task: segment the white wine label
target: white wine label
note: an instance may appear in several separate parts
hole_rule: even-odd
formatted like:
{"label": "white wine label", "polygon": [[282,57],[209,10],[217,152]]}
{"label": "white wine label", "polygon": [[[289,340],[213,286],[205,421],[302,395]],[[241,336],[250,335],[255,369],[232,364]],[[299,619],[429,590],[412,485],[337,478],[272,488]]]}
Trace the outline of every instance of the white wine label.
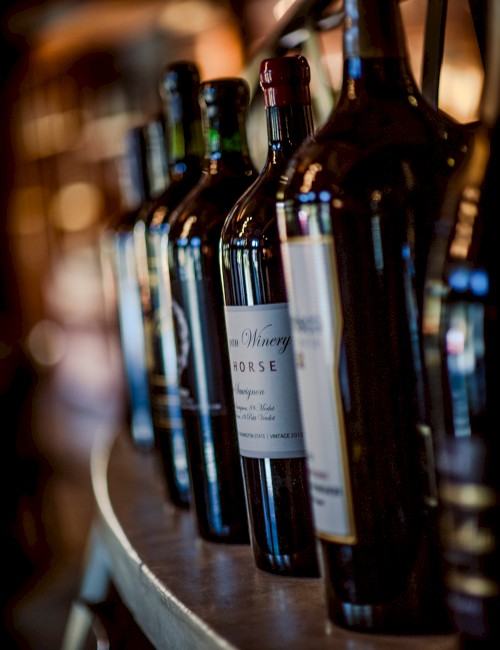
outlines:
{"label": "white wine label", "polygon": [[282,244],[282,250],[295,352],[295,359],[309,474],[309,478],[316,534],[321,538],[351,545],[356,542],[356,536],[340,385],[339,372],[343,322],[333,244],[331,236],[324,236],[315,240],[298,238]]}
{"label": "white wine label", "polygon": [[225,306],[226,325],[239,444],[241,456],[257,458],[289,458],[304,457],[305,453],[298,398],[288,307],[286,303],[245,306]]}

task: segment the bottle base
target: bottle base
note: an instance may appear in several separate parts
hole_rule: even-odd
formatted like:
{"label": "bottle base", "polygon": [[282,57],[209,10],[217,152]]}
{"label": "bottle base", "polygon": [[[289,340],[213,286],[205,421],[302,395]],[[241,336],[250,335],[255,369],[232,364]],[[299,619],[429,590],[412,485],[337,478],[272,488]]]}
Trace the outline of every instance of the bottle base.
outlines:
{"label": "bottle base", "polygon": [[201,525],[197,522],[198,533],[199,537],[205,541],[218,544],[249,545],[250,541],[248,535],[245,530],[237,530],[225,532],[216,532],[211,529]]}
{"label": "bottle base", "polygon": [[319,568],[314,556],[310,554],[275,555],[263,553],[254,553],[254,557],[257,568],[265,572],[284,576],[318,578],[320,577]]}
{"label": "bottle base", "polygon": [[183,510],[188,511],[190,508],[190,499],[183,496],[177,495],[172,495],[171,493],[167,493],[167,497],[170,502],[176,507]]}
{"label": "bottle base", "polygon": [[393,635],[439,635],[450,634],[451,628],[447,617],[431,613],[426,616],[420,615],[404,603],[394,602],[379,604],[355,604],[329,598],[328,607],[328,613],[330,621],[338,626],[352,631],[370,633]]}

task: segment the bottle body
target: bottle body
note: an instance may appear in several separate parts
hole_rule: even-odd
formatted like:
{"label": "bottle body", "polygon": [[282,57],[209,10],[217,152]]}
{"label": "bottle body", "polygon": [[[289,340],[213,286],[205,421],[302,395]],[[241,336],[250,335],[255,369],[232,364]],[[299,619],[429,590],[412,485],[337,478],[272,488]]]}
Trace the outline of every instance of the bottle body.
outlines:
{"label": "bottle body", "polygon": [[[221,238],[221,266],[224,292],[225,316],[240,452],[242,463],[253,553],[258,568],[285,575],[318,575],[313,527],[292,345],[275,210],[276,193],[280,175],[293,151],[313,131],[309,95],[305,103],[297,90],[288,88],[282,105],[276,106],[276,90],[274,85],[273,105],[267,108],[269,147],[267,160],[257,180],[237,202],[226,219]],[[270,74],[272,83],[279,83],[282,76],[292,76],[287,82],[307,83],[299,74],[310,71],[304,59],[272,59],[261,63],[261,75]]]}
{"label": "bottle body", "polygon": [[[352,629],[393,633],[440,632],[447,626],[440,576],[433,453],[426,413],[426,395],[419,330],[419,310],[422,299],[425,267],[447,162],[436,129],[419,108],[420,97],[411,79],[397,38],[389,39],[390,28],[384,22],[389,52],[365,50],[345,54],[343,95],[329,122],[294,156],[279,190],[278,215],[308,458],[315,527],[320,540],[329,615],[334,622]],[[355,2],[347,5],[346,40],[359,25],[359,35],[380,22],[381,15],[395,22],[396,3],[385,3],[379,14],[375,2]],[[357,19],[368,15],[373,19],[369,24]]]}
{"label": "bottle body", "polygon": [[[377,184],[377,174],[371,174],[372,185],[366,186],[366,169],[352,170],[351,183],[342,182],[342,198],[333,196],[324,204],[285,205],[285,211],[295,216],[299,210],[321,228],[312,236],[288,232],[283,250],[288,276],[288,293],[306,435],[316,435],[308,451],[313,505],[326,569],[330,614],[334,621],[353,628],[413,632],[423,616],[408,592],[418,570],[423,581],[427,570],[437,571],[437,567],[418,566],[427,543],[423,496],[422,478],[416,459],[421,456],[427,432],[419,392],[423,390],[419,350],[414,338],[418,330],[414,273],[409,243],[414,235],[411,220],[419,211],[408,206],[408,189],[403,183],[397,202],[393,185],[389,201],[385,203],[386,177]],[[441,627],[443,609],[428,603],[428,615],[435,614],[435,630]],[[389,152],[388,159],[373,161],[374,169],[388,170],[395,152]],[[367,622],[356,614],[354,605],[372,607]],[[335,438],[333,449],[321,439],[326,430]],[[402,182],[402,170],[393,169],[391,181]],[[427,589],[439,602],[438,591],[431,579]],[[436,189],[418,184],[418,193],[424,195]],[[321,185],[323,191],[333,193],[333,184]],[[425,170],[426,156],[422,156],[420,172]],[[342,209],[333,209],[337,197]],[[380,193],[380,201],[374,203],[373,196]],[[322,231],[320,223],[332,225]],[[408,162],[411,148],[405,147]],[[424,247],[430,240],[417,242]],[[321,164],[316,156],[313,164]]]}
{"label": "bottle body", "polygon": [[[168,224],[161,224],[156,227],[150,225],[147,220],[141,219],[134,228],[134,241],[140,270],[141,303],[147,354],[147,379],[155,443],[161,463],[161,469],[165,481],[168,499],[176,506],[188,508],[190,499],[189,477],[184,429],[180,408],[175,340],[173,333],[171,297],[168,267],[160,262],[162,255],[166,256],[166,250],[168,238]],[[162,205],[166,204],[164,195]]]}
{"label": "bottle body", "polygon": [[[208,540],[244,543],[248,538],[246,514],[230,387],[229,359],[227,355],[218,251],[222,220],[232,204],[248,185],[246,178],[217,183],[208,174],[180,206],[170,232],[169,249],[170,273],[179,359],[181,400],[183,418],[185,425],[193,495],[199,531],[202,537]],[[188,219],[196,216],[196,228],[190,227],[188,236],[180,236]],[[220,205],[221,195],[229,200],[225,207]]]}
{"label": "bottle body", "polygon": [[[209,126],[206,106],[204,112],[204,129],[207,145],[204,171],[199,182],[175,210],[171,222],[168,248],[174,319],[178,351],[182,413],[186,429],[188,455],[195,510],[199,533],[206,540],[233,543],[248,543],[248,529],[240,462],[238,452],[223,310],[223,301],[219,261],[219,240],[224,219],[237,198],[249,187],[256,175],[248,156],[242,155],[241,140],[244,136],[244,117],[241,106],[235,103],[232,93],[240,93],[239,101],[248,102],[248,91],[238,79],[202,83],[199,100],[208,95],[208,100],[226,92],[231,96],[220,109],[220,122]],[[239,142],[233,151],[225,149],[223,129],[226,129],[230,147]]]}
{"label": "bottle body", "polygon": [[248,231],[258,224],[257,230],[266,234],[262,238],[249,232],[247,237],[233,224],[226,223],[222,237],[221,249],[224,284],[225,315],[240,451],[246,490],[254,556],[258,567],[273,572],[292,575],[317,575],[317,570],[304,447],[295,375],[289,318],[284,286],[275,215],[275,197],[276,182],[267,183],[264,189],[259,182],[254,189],[259,196],[246,198],[244,207],[237,206],[238,215],[243,219],[252,216],[254,223],[247,221]]}
{"label": "bottle body", "polygon": [[[188,508],[190,501],[190,484],[184,426],[180,405],[179,378],[177,363],[177,347],[174,333],[172,300],[168,262],[169,217],[174,209],[195,185],[201,173],[194,160],[190,173],[183,174],[182,178],[173,180],[165,190],[148,217],[137,222],[134,230],[135,248],[138,255],[141,280],[142,312],[145,325],[146,348],[148,352],[147,373],[155,442],[158,451],[169,500],[178,507]],[[164,215],[161,219],[154,219],[159,214]]]}

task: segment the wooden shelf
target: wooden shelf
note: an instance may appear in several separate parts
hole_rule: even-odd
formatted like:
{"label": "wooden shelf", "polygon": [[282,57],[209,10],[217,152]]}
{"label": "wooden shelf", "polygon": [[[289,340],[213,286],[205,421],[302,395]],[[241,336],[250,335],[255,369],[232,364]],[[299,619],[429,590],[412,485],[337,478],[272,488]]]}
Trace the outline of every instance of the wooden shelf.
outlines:
{"label": "wooden shelf", "polygon": [[271,575],[257,569],[249,546],[212,544],[199,539],[192,513],[178,510],[166,501],[156,457],[136,450],[127,436],[121,433],[110,445],[94,449],[92,461],[92,478],[97,507],[97,538],[107,557],[112,580],[139,625],[155,647],[184,650],[258,650],[333,650],[457,650],[458,642],[455,636],[395,637],[356,634],[343,630],[327,622],[322,585],[319,579],[287,578]]}

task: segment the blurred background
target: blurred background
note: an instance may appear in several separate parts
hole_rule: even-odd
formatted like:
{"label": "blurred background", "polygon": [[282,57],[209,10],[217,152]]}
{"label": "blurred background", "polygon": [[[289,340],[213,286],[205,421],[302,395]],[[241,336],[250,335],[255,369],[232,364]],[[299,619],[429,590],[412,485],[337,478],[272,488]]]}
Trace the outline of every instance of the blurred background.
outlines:
{"label": "blurred background", "polygon": [[[340,89],[342,73],[341,31],[336,17],[343,3],[288,0],[60,0],[4,2],[1,8],[2,44],[0,116],[1,171],[0,192],[0,386],[2,446],[2,519],[6,575],[2,587],[2,604],[7,617],[2,647],[53,650],[59,646],[70,604],[78,589],[81,565],[94,509],[89,474],[89,454],[94,441],[111,435],[124,422],[125,398],[122,363],[112,296],[107,295],[107,279],[101,265],[99,244],[102,233],[124,210],[120,173],[126,131],[147,121],[162,108],[157,84],[164,64],[184,58],[198,63],[202,80],[222,76],[245,76],[258,100],[257,78],[260,61],[267,56],[290,49],[302,50],[311,64],[316,127],[326,118]],[[483,73],[480,51],[468,0],[453,0],[448,9],[438,105],[461,123],[476,120]],[[401,4],[412,66],[417,82],[421,80],[427,0],[404,0]],[[253,110],[248,121],[254,163],[261,165],[267,144],[263,110]],[[305,18],[288,23],[306,5]]]}

